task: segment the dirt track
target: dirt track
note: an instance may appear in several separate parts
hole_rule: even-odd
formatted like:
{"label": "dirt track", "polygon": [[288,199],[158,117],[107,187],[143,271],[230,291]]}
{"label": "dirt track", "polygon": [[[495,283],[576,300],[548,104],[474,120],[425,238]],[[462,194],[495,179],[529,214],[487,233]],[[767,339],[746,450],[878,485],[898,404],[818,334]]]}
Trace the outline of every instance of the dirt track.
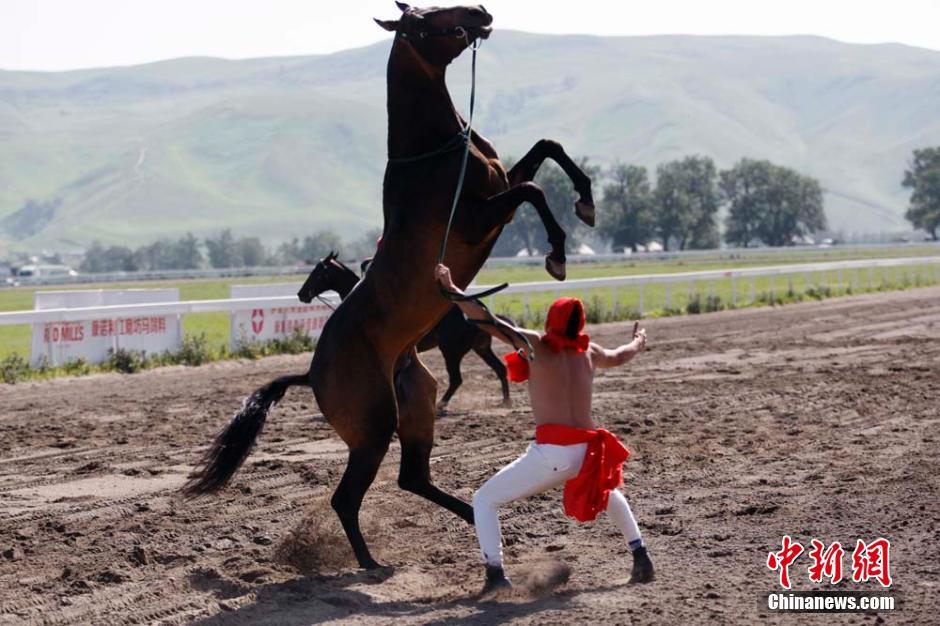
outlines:
{"label": "dirt track", "polygon": [[[104,375],[0,388],[0,623],[101,623],[310,624],[342,620],[357,622],[551,623],[596,620],[606,623],[797,622],[828,623],[934,623],[940,607],[940,498],[937,491],[940,472],[940,289],[921,289],[785,307],[650,321],[650,351],[625,368],[598,377],[595,415],[631,448],[625,487],[658,567],[659,579],[648,587],[626,587],[629,559],[609,519],[579,528],[560,513],[560,491],[519,503],[504,514],[508,572],[521,582],[549,568],[545,561],[570,564],[571,580],[552,590],[524,593],[500,602],[480,603],[473,597],[481,582],[473,531],[446,512],[396,488],[398,448],[394,446],[364,504],[366,535],[379,559],[393,567],[375,575],[329,563],[350,558],[327,501],[345,462],[345,449],[323,421],[308,390],[294,390],[274,412],[255,451],[231,487],[220,496],[185,503],[175,493],[202,448],[250,391],[277,374],[304,370],[309,356],[165,369],[132,376]],[[891,568],[904,609],[892,615],[795,616],[769,613],[762,605],[776,578],[763,562],[785,533],[807,544],[812,536],[854,547],[855,539],[884,535],[892,540]],[[465,382],[439,426],[432,471],[439,485],[465,498],[493,471],[519,454],[532,432],[522,389],[513,389],[514,409],[498,409],[498,382],[472,354],[464,361]],[[293,560],[280,545],[312,510],[316,541],[292,540]],[[590,328],[594,339],[611,345],[630,330],[626,323]],[[790,569],[797,588],[809,588],[803,559]],[[327,563],[303,575],[292,564],[316,557]],[[428,363],[443,376],[443,363],[436,352]]]}

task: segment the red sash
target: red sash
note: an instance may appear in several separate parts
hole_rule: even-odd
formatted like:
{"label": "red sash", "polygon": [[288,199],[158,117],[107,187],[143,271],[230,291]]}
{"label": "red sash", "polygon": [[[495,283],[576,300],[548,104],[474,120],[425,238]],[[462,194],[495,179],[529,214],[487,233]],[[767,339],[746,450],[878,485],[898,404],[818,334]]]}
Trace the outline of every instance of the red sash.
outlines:
{"label": "red sash", "polygon": [[536,444],[570,445],[588,443],[584,459],[578,475],[566,482],[564,492],[564,506],[565,514],[582,522],[593,521],[600,512],[606,510],[610,492],[622,483],[622,466],[629,456],[629,452],[613,434],[604,429],[590,430],[555,424],[541,424],[536,427]]}

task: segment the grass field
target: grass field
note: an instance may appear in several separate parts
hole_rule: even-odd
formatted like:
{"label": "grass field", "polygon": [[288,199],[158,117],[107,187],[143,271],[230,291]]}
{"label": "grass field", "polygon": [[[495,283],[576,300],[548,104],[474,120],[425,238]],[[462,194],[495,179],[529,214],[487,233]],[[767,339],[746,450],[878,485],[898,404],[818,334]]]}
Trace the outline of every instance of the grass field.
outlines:
{"label": "grass field", "polygon": [[[848,271],[841,278],[836,271],[739,281],[733,286],[729,279],[694,283],[658,284],[617,289],[569,290],[560,281],[557,290],[533,295],[497,295],[488,302],[494,311],[512,316],[520,323],[533,325],[541,323],[541,313],[558,294],[580,297],[587,303],[592,320],[601,321],[639,316],[641,310],[645,316],[683,313],[698,303],[702,310],[776,303],[808,297],[825,297],[872,290],[934,284],[940,280],[939,269],[913,265],[876,271],[869,276],[868,270]],[[572,263],[569,268],[569,279],[689,272],[722,268],[740,268],[865,258],[916,256],[937,253],[936,246],[909,246],[854,251],[850,254],[837,248],[792,254],[775,254],[737,259],[721,253],[694,260],[649,261],[638,258],[620,262]],[[75,289],[179,287],[181,300],[223,299],[228,297],[230,285],[282,282],[302,282],[303,276],[260,277],[201,280],[158,281],[80,285]],[[213,349],[228,344],[230,334],[228,313],[203,313],[184,316],[184,332],[189,335],[205,334]],[[536,282],[550,280],[542,267],[536,263],[532,265],[519,265],[485,268],[477,277],[477,284]],[[0,326],[0,359],[15,353],[25,356],[29,354],[30,330],[27,325]],[[0,311],[27,310],[32,308],[36,288],[22,287],[0,291]]]}

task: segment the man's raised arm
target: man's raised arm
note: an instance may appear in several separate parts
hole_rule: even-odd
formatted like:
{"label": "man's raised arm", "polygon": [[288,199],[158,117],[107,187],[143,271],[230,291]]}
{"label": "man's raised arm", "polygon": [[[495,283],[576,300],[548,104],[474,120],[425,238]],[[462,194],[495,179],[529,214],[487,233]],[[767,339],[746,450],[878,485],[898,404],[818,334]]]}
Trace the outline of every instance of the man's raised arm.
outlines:
{"label": "man's raised arm", "polygon": [[[540,337],[536,332],[514,326],[503,320],[493,317],[477,300],[460,300],[455,303],[470,321],[484,322],[477,325],[495,338],[511,346],[515,349],[529,349],[518,339],[513,337],[513,332],[535,343]],[[462,290],[454,284],[448,266],[439,263],[435,269],[435,279],[447,290],[464,296]]]}
{"label": "man's raised arm", "polygon": [[622,365],[633,358],[637,354],[645,349],[646,343],[646,330],[638,327],[640,323],[636,322],[633,331],[633,339],[630,343],[622,345],[614,349],[606,349],[595,343],[590,343],[590,353],[593,365],[597,368],[610,368]]}

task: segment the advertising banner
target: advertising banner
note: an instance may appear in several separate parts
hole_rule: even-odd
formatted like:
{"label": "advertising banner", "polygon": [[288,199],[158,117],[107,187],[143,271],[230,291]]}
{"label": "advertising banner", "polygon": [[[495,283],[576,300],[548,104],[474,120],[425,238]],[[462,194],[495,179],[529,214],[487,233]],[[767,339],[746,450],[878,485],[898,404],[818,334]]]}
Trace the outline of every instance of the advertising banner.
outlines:
{"label": "advertising banner", "polygon": [[[333,311],[330,307],[316,299],[309,306],[297,300],[295,305],[235,311],[231,313],[231,346],[233,350],[243,343],[257,341],[263,342],[290,336],[297,328],[312,337],[318,337],[325,323]],[[300,283],[252,285],[232,285],[230,292],[230,298],[253,298],[283,296],[296,296]],[[329,292],[323,297],[335,307],[341,302],[335,293]]]}
{"label": "advertising banner", "polygon": [[[32,329],[31,362],[35,367],[45,358],[48,365],[59,366],[81,357],[91,363],[100,363],[107,359],[109,349],[123,348],[156,353],[178,349],[181,344],[182,334],[180,315],[152,315],[94,319],[80,321],[35,323]],[[158,289],[96,290],[70,290],[35,292],[34,297],[34,310],[41,310],[180,301],[177,288]]]}

